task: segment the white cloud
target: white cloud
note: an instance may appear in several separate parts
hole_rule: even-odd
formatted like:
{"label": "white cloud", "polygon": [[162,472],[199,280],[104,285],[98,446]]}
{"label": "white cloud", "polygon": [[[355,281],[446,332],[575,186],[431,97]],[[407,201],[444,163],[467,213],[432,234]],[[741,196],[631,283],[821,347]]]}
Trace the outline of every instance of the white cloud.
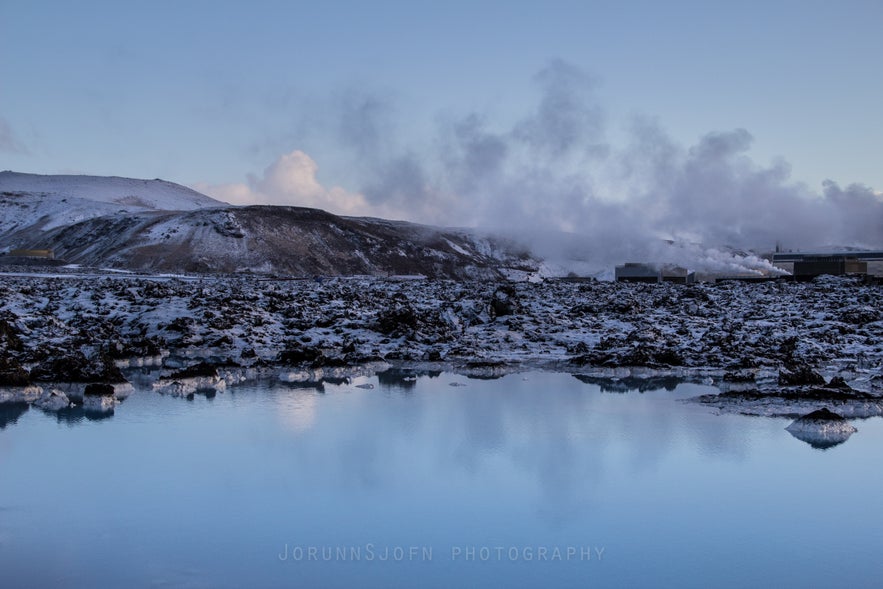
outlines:
{"label": "white cloud", "polygon": [[382,216],[392,212],[383,207],[372,206],[362,193],[350,192],[340,186],[325,187],[317,180],[318,165],[309,155],[299,149],[282,155],[266,168],[260,176],[249,174],[246,183],[220,184],[196,183],[193,188],[217,199],[238,205],[266,204],[284,206],[299,206],[323,209],[331,213],[354,216]]}

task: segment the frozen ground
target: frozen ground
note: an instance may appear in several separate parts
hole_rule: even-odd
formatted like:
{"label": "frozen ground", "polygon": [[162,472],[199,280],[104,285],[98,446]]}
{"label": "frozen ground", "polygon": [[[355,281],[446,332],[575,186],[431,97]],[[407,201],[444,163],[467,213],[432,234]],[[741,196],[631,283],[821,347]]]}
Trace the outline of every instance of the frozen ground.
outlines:
{"label": "frozen ground", "polygon": [[582,377],[629,384],[650,378],[671,377],[717,384],[724,393],[697,399],[720,410],[765,415],[799,415],[826,406],[849,418],[883,414],[883,287],[847,278],[824,277],[810,283],[774,282],[755,284],[735,282],[690,286],[551,281],[514,283],[356,278],[300,281],[262,280],[255,277],[179,277],[114,274],[81,276],[72,268],[61,274],[0,274],[0,401],[25,401],[53,407],[65,404],[60,394],[79,403],[87,383],[112,383],[121,397],[132,388],[124,384],[132,367],[153,366],[149,384],[160,392],[183,395],[220,390],[252,377],[312,382],[381,370],[447,369],[482,378],[537,367],[571,372]]}

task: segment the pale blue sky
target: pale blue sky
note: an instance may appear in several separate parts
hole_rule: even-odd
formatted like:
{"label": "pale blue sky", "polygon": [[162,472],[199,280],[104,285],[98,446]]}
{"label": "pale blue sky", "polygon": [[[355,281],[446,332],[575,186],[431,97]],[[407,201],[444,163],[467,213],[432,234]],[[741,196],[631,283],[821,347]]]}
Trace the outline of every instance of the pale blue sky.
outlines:
{"label": "pale blue sky", "polygon": [[0,168],[39,173],[75,172],[166,179],[190,185],[236,183],[261,172],[281,155],[302,149],[318,164],[321,183],[361,190],[337,122],[339,106],[353,100],[376,104],[402,150],[433,144],[438,120],[478,110],[493,124],[509,125],[537,103],[534,75],[556,58],[579,69],[595,81],[593,94],[603,112],[606,142],[625,142],[624,130],[634,115],[652,116],[678,145],[693,146],[705,133],[745,128],[754,138],[749,154],[761,166],[783,156],[792,166],[792,178],[819,192],[826,177],[845,185],[855,181],[883,191],[883,4],[882,0],[697,2],[434,2],[402,1],[338,2],[108,1],[59,2],[0,0]]}

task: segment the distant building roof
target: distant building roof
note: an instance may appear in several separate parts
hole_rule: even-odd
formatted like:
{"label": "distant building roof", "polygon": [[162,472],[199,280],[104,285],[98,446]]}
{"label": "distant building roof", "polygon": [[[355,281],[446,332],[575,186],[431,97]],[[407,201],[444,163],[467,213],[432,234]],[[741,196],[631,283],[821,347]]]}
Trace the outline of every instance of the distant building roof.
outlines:
{"label": "distant building roof", "polygon": [[874,251],[859,251],[837,252],[779,252],[773,253],[772,259],[773,263],[782,262],[793,262],[824,259],[829,260],[837,260],[852,259],[868,261],[883,261],[883,251],[878,250]]}

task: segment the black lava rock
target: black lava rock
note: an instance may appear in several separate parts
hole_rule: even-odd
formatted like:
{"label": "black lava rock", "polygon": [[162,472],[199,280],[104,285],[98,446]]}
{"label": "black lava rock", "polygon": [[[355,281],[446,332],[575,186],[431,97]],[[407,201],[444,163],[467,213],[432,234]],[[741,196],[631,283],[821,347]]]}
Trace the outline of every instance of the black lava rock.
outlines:
{"label": "black lava rock", "polygon": [[30,374],[22,367],[18,361],[13,358],[4,357],[0,356],[0,386],[27,386],[30,382]]}
{"label": "black lava rock", "polygon": [[821,385],[825,384],[824,378],[819,374],[807,366],[792,366],[780,369],[778,380],[778,384],[784,386]]}
{"label": "black lava rock", "polygon": [[42,362],[31,370],[31,377],[32,381],[53,382],[96,382],[117,383],[126,382],[125,377],[109,357],[102,355],[90,362],[81,352],[71,352],[61,356],[53,356]]}
{"label": "black lava rock", "polygon": [[516,291],[512,286],[506,285],[496,289],[492,296],[490,304],[490,309],[491,317],[496,317],[510,315],[516,313],[518,308]]}

